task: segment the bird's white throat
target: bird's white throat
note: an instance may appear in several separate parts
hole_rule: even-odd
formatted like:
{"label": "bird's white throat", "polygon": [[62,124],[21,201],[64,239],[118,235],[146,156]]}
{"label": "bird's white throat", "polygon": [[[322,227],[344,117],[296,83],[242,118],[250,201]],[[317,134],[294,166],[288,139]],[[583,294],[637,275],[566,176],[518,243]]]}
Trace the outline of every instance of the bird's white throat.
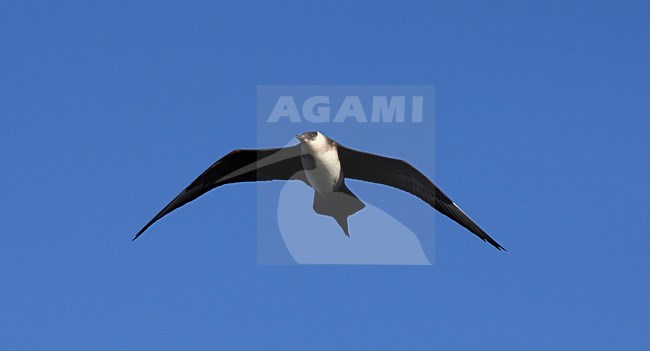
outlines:
{"label": "bird's white throat", "polygon": [[341,167],[337,151],[330,141],[319,132],[314,140],[307,140],[302,143],[302,150],[303,154],[309,154],[313,157],[315,165],[315,169],[305,169],[306,176],[314,189],[322,194],[332,192],[339,182],[341,171]]}

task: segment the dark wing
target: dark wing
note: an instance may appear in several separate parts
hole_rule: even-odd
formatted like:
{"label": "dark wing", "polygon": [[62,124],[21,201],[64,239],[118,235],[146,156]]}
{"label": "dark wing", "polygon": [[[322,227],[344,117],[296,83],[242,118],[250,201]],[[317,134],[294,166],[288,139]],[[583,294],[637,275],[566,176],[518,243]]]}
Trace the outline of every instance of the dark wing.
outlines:
{"label": "dark wing", "polygon": [[300,158],[300,145],[290,146],[292,147],[255,150],[234,150],[214,163],[197,178],[164,208],[136,234],[133,240],[137,239],[144,231],[161,218],[178,208],[194,200],[210,190],[225,184],[245,182],[298,179],[308,182],[304,176],[302,164]]}
{"label": "dark wing", "polygon": [[500,250],[505,250],[470,218],[428,178],[415,168],[405,161],[353,150],[337,144],[339,157],[345,178],[349,178],[382,184],[400,189],[418,197],[437,210],[458,223],[476,235],[483,240],[488,242]]}

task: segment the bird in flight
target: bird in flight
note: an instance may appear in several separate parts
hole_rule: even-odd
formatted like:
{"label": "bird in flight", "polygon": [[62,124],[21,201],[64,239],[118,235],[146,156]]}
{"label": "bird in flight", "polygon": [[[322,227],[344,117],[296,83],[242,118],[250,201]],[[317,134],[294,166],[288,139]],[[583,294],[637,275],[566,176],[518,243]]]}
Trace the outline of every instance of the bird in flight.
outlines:
{"label": "bird in flight", "polygon": [[296,136],[300,144],[283,148],[257,149],[238,149],[229,153],[214,163],[168,204],[135,235],[133,241],[159,219],[217,187],[234,183],[279,180],[299,180],[314,189],[313,210],[318,214],[332,217],[342,229],[345,235],[349,237],[348,217],[364,208],[365,204],[346,186],[345,179],[352,179],[387,185],[407,192],[417,197],[499,250],[506,250],[486,233],[428,178],[406,161],[350,149],[318,132],[306,132]]}

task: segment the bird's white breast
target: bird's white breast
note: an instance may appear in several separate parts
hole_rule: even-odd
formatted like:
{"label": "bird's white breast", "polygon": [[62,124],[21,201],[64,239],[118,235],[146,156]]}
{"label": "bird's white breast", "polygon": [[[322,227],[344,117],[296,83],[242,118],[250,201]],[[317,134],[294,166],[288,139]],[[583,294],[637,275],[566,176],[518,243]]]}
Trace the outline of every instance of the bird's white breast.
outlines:
{"label": "bird's white breast", "polygon": [[314,158],[315,168],[311,169],[305,169],[306,176],[313,188],[321,194],[332,192],[338,183],[341,172],[341,167],[336,148],[332,147],[328,144],[319,145],[319,143],[315,143],[315,145],[311,145],[311,147],[303,147],[303,152],[311,154]]}

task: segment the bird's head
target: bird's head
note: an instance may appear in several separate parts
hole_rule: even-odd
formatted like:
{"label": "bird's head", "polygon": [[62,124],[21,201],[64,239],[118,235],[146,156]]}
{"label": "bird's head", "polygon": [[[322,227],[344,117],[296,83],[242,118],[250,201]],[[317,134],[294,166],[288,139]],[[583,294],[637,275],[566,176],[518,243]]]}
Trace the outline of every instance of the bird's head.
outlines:
{"label": "bird's head", "polygon": [[301,134],[296,135],[296,138],[302,143],[310,143],[316,140],[318,136],[320,133],[316,131],[311,131],[309,132],[305,132]]}
{"label": "bird's head", "polygon": [[319,150],[319,149],[327,147],[328,143],[327,142],[328,139],[321,133],[317,131],[309,131],[311,132],[306,132],[295,136],[300,142],[302,146],[308,150],[313,151]]}

